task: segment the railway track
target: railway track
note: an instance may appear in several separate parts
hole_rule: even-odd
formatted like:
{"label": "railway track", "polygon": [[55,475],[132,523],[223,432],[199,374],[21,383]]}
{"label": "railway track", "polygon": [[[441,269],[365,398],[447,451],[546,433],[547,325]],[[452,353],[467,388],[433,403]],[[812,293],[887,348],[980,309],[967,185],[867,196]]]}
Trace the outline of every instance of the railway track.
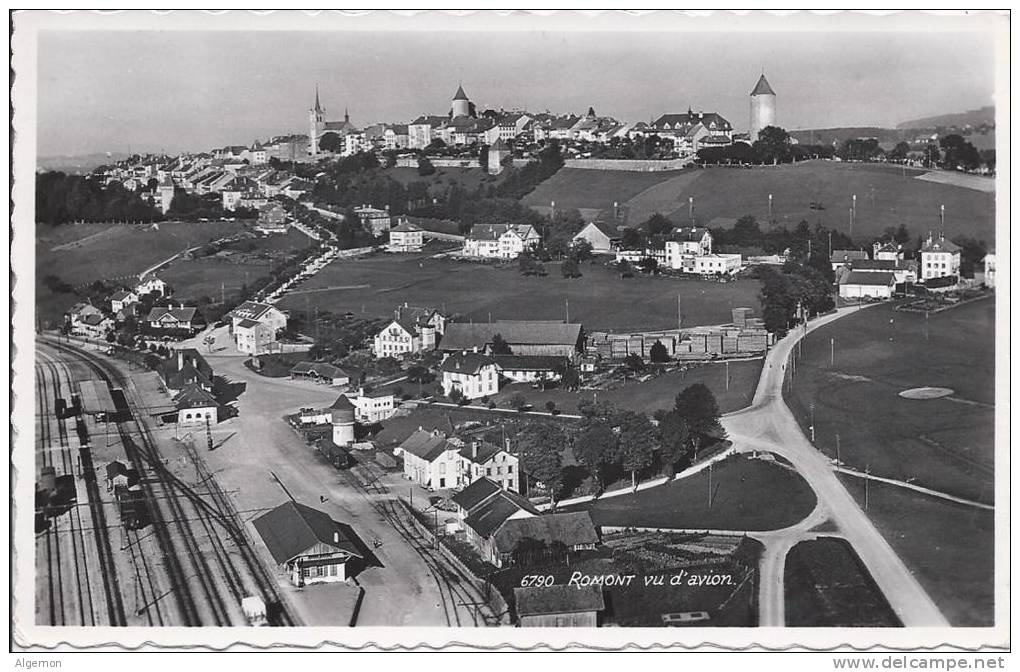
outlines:
{"label": "railway track", "polygon": [[[78,445],[78,455],[74,454],[66,423],[57,399],[70,400],[71,376],[67,368],[40,351],[36,360],[37,382],[41,417],[39,438],[42,444],[43,466],[59,468],[65,477],[75,478],[75,462],[77,457],[79,475],[85,484],[91,523],[89,528],[94,534],[86,535],[81,509],[77,504],[77,496],[66,512],[66,530],[61,530],[63,514],[52,517],[45,533],[47,537],[47,570],[49,577],[50,623],[56,625],[127,625],[123,605],[118,586],[118,576],[110,541],[103,501],[96,481],[89,448],[85,445]],[[74,578],[70,587],[72,603],[77,605],[77,614],[67,614],[63,562],[69,565],[68,579]],[[93,592],[95,568],[91,563],[94,557],[98,562],[98,578],[102,585],[101,596]],[[62,396],[61,378],[66,381],[66,396]],[[71,549],[65,548],[61,560],[61,547],[67,539]],[[53,435],[50,418],[57,429],[56,442]],[[56,599],[53,583],[53,573],[57,576]],[[55,450],[59,455],[59,465],[53,458]],[[59,601],[60,612],[58,616],[54,601]],[[56,562],[52,561],[55,550]]]}
{"label": "railway track", "polygon": [[[232,503],[205,468],[204,463],[191,446],[189,458],[195,466],[199,484],[209,484],[209,493],[200,493],[168,469],[146,422],[132,412],[130,417],[116,423],[118,435],[132,467],[147,475],[142,484],[153,520],[152,524],[182,619],[185,625],[241,625],[245,623],[240,604],[242,597],[260,595],[266,604],[276,608],[270,619],[272,625],[289,626],[298,624],[282,601],[273,576],[264,567],[239,519]],[[144,408],[130,379],[98,357],[72,347],[46,340],[47,344],[82,361],[111,388],[120,387],[128,409]],[[154,564],[141,553],[136,553],[129,539],[134,568],[140,567],[150,578],[139,582],[142,595],[148,583],[148,604],[156,604],[164,595],[153,597],[155,591],[148,566]],[[167,620],[157,607],[156,613],[148,616],[151,624],[165,624]],[[182,562],[176,550],[178,538],[187,555],[189,562]],[[203,597],[201,608],[195,601],[196,594]],[[164,515],[159,502],[164,502],[169,515]],[[199,590],[193,593],[194,582]]]}

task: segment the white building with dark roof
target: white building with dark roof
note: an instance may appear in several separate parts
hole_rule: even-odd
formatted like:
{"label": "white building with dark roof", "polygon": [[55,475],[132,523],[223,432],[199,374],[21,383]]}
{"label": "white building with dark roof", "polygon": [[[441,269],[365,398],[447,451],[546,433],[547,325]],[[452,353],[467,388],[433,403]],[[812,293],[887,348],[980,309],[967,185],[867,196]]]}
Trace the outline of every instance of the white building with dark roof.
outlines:
{"label": "white building with dark roof", "polygon": [[424,243],[423,232],[422,228],[410,222],[405,218],[400,221],[396,226],[389,230],[389,241],[387,247],[388,251],[397,253],[414,252],[421,252]]}
{"label": "white building with dark roof", "polygon": [[456,391],[468,399],[476,399],[491,396],[497,393],[499,389],[499,377],[498,368],[493,358],[481,353],[471,352],[451,354],[440,364],[441,381],[444,395],[448,397]]}
{"label": "white building with dark roof", "polygon": [[622,233],[617,225],[601,220],[588,222],[573,238],[572,242],[576,244],[581,241],[585,241],[590,245],[593,254],[612,254],[618,246],[622,238]]}
{"label": "white building with dark roof", "polygon": [[275,562],[286,570],[293,585],[300,587],[320,583],[343,582],[356,570],[352,562],[363,559],[359,548],[349,536],[346,530],[324,512],[289,500],[252,521],[255,528]]}
{"label": "white building with dark roof", "polygon": [[921,279],[925,281],[936,278],[955,276],[959,276],[961,263],[961,248],[953,242],[945,239],[944,235],[935,236],[931,232],[920,249]]}
{"label": "white building with dark roof", "polygon": [[896,281],[894,274],[890,272],[874,272],[852,271],[843,277],[839,285],[839,294],[841,298],[850,299],[887,299],[891,298],[895,289]]}
{"label": "white building with dark roof", "polygon": [[464,256],[510,260],[515,259],[524,252],[535,248],[541,243],[541,237],[532,225],[495,224],[476,224],[465,237],[463,252]]}
{"label": "white building with dark roof", "polygon": [[437,348],[445,352],[456,352],[477,350],[481,352],[490,350],[496,334],[510,347],[510,354],[560,356],[572,359],[583,349],[583,328],[581,324],[556,321],[522,321],[498,320],[491,323],[466,323],[458,322],[447,325],[444,335]]}
{"label": "white building with dark roof", "polygon": [[254,355],[263,354],[272,350],[280,331],[286,329],[287,315],[271,304],[252,301],[244,301],[228,314],[231,324],[230,331],[233,336],[237,349],[241,352]]}

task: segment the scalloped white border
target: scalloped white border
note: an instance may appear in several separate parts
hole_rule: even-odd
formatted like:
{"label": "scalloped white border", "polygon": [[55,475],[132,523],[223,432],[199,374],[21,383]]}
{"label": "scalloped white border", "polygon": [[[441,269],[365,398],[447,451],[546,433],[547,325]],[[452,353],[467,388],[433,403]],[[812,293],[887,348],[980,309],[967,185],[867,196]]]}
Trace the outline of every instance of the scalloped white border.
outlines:
{"label": "scalloped white border", "polygon": [[[12,61],[13,165],[11,262],[13,293],[12,345],[13,384],[11,489],[13,585],[12,646],[25,650],[152,649],[231,650],[257,648],[275,650],[411,649],[426,650],[624,650],[907,650],[996,651],[1009,646],[1009,508],[1009,317],[1010,243],[1009,239],[1010,65],[1008,18],[1000,14],[852,12],[637,12],[627,11],[499,12],[333,11],[291,12],[246,11],[206,12],[184,10],[171,12],[141,11],[17,12],[12,15]],[[36,34],[40,30],[154,29],[165,30],[433,30],[706,31],[813,31],[832,28],[836,18],[839,30],[928,31],[985,30],[996,46],[996,99],[998,154],[996,251],[1000,258],[997,303],[996,450],[996,623],[995,628],[887,629],[591,629],[299,628],[292,629],[144,628],[58,628],[34,626],[30,602],[15,597],[33,592],[33,553],[18,553],[17,548],[33,548],[31,509],[15,504],[32,500],[32,479],[17,479],[16,472],[32,473],[33,390],[33,312],[23,307],[34,305],[34,281],[13,281],[34,273],[34,211]]]}

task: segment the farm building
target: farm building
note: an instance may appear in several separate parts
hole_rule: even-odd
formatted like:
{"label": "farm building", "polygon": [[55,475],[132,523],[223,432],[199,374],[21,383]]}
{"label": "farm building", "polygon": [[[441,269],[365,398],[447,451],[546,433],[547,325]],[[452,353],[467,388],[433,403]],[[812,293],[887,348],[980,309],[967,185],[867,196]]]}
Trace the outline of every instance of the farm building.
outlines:
{"label": "farm building", "polygon": [[514,597],[519,627],[598,627],[599,613],[606,609],[601,586],[586,586],[582,587],[563,584],[541,587],[518,587],[514,589]]}
{"label": "farm building", "polygon": [[468,399],[476,399],[496,394],[499,389],[499,377],[498,368],[493,358],[481,353],[469,352],[451,354],[444,359],[439,368],[442,379],[443,394],[448,397],[456,391]]}
{"label": "farm building", "polygon": [[309,362],[305,361],[298,363],[290,369],[290,378],[307,379],[333,386],[341,386],[350,384],[351,375],[340,368],[330,364],[321,362]]}
{"label": "farm building", "polygon": [[173,401],[177,411],[177,422],[181,425],[195,425],[216,424],[218,420],[218,404],[214,396],[196,383],[189,383],[175,397]]}
{"label": "farm building", "polygon": [[566,359],[562,357],[534,355],[495,355],[494,360],[500,375],[516,383],[527,383],[542,380],[552,381],[560,379],[567,363]]}
{"label": "farm building", "polygon": [[913,283],[917,282],[917,262],[912,260],[892,259],[869,259],[850,261],[842,270],[843,273],[852,272],[893,273],[896,280],[896,284]]}
{"label": "farm building", "polygon": [[618,246],[622,238],[622,234],[617,225],[600,220],[588,223],[573,237],[572,243],[576,244],[584,240],[590,245],[593,254],[612,254]]}
{"label": "farm building", "polygon": [[470,351],[474,350],[485,351],[491,348],[494,338],[498,334],[510,348],[512,355],[541,355],[573,358],[581,351],[584,342],[582,325],[553,321],[512,321],[504,320],[491,323],[455,323],[448,325],[438,349],[447,352]]}
{"label": "farm building", "polygon": [[833,250],[830,256],[830,262],[834,271],[838,271],[840,267],[848,264],[853,261],[867,260],[869,258],[867,252],[863,250]]}
{"label": "farm building", "polygon": [[353,561],[362,559],[359,549],[341,526],[326,513],[290,500],[257,518],[252,522],[274,560],[286,569],[293,584],[300,587],[317,583],[345,582],[353,570]]}
{"label": "farm building", "polygon": [[860,298],[883,299],[891,298],[896,284],[896,279],[894,274],[890,272],[874,272],[852,271],[844,276],[839,285],[839,294],[841,298]]}

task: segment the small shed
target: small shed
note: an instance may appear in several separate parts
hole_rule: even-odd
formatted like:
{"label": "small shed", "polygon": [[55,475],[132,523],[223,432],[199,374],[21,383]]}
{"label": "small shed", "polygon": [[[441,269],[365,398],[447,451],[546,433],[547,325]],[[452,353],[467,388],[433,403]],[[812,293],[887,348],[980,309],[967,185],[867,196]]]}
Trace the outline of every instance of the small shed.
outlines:
{"label": "small shed", "polygon": [[575,586],[562,584],[544,587],[519,587],[514,589],[514,596],[519,627],[598,627],[599,613],[606,609],[601,586]]}

